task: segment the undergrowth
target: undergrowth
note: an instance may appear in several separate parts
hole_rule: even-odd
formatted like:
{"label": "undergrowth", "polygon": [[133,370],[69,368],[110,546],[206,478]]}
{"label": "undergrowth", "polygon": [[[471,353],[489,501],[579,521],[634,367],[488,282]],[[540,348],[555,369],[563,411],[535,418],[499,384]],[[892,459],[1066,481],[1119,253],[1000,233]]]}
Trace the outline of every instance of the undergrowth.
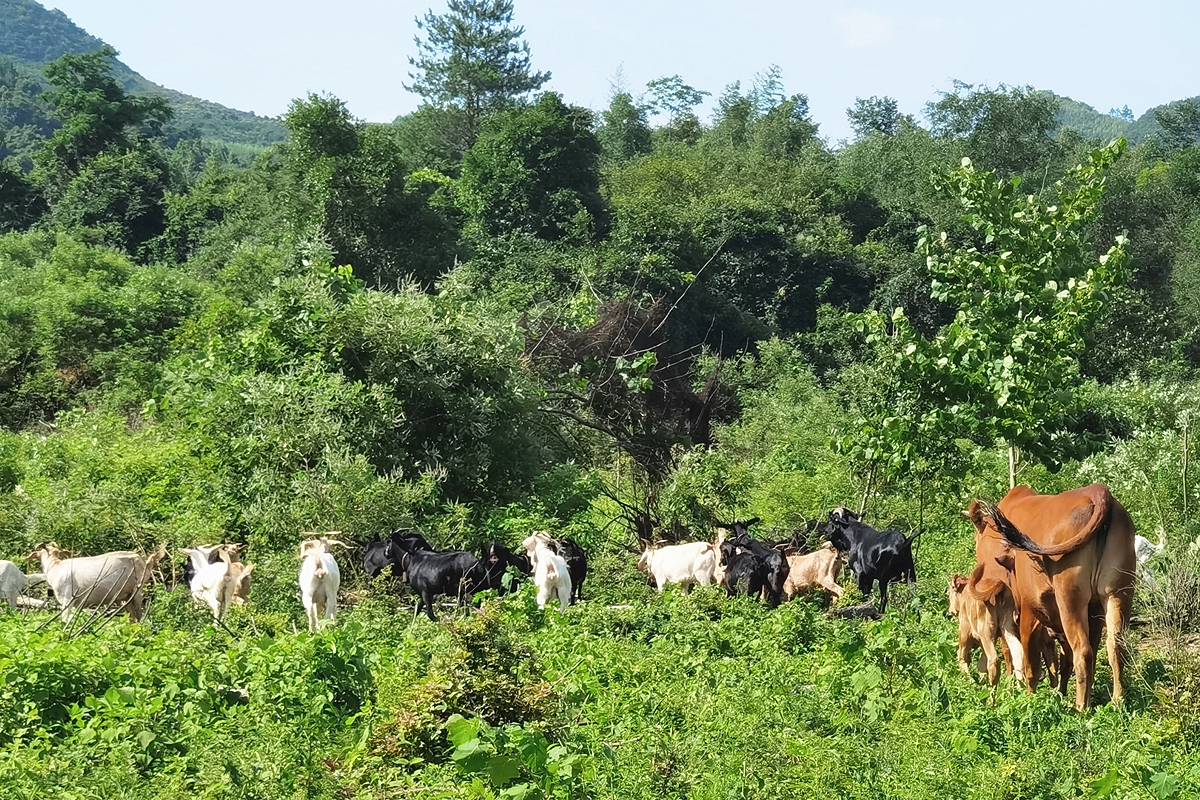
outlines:
{"label": "undergrowth", "polygon": [[[566,617],[536,609],[530,587],[431,624],[376,586],[333,627],[314,635],[281,630],[255,636],[248,613],[227,629],[174,627],[166,611],[146,625],[114,623],[93,636],[67,639],[58,624],[33,615],[0,617],[0,796],[21,800],[46,797],[379,798],[397,797],[620,798],[642,797],[741,798],[811,797],[894,798],[1188,797],[1200,792],[1200,760],[1193,744],[1200,725],[1198,662],[1184,650],[1156,650],[1135,636],[1128,705],[1076,714],[1061,696],[1045,687],[1031,698],[1007,676],[995,693],[954,666],[955,627],[935,598],[919,593],[906,609],[876,622],[827,619],[815,601],[801,599],[772,610],[705,586],[688,595],[647,591],[636,602],[614,608],[593,602],[570,608]],[[1097,683],[1099,695],[1110,673],[1102,668]]]}

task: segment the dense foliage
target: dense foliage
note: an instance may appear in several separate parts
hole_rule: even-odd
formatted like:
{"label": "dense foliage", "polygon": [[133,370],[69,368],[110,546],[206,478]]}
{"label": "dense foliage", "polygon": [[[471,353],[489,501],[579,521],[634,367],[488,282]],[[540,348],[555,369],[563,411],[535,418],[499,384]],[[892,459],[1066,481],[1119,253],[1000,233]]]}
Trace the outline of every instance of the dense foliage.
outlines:
{"label": "dense foliage", "polygon": [[[707,92],[667,75],[638,92],[622,84],[596,113],[546,91],[508,2],[460,2],[426,17],[413,80],[425,103],[391,125],[368,125],[328,94],[296,98],[282,121],[288,139],[252,152],[177,135],[184,108],[132,90],[110,50],[72,50],[36,74],[19,62],[0,61],[0,558],[18,560],[44,540],[84,553],[169,547],[144,624],[112,620],[81,637],[46,612],[0,617],[0,797],[459,797],[1188,797],[1198,793],[1200,540],[1193,450],[1200,407],[1200,113],[1186,101],[1159,110],[1152,133],[1109,142],[1134,123],[1064,127],[1064,105],[1028,87],[956,85],[915,116],[887,97],[861,98],[848,112],[857,138],[832,147],[776,66],[718,93],[711,119],[696,114]],[[1168,543],[1138,595],[1128,702],[1077,716],[1055,692],[1027,697],[1007,679],[994,696],[954,666],[955,624],[944,616],[947,576],[971,569],[974,539],[959,513],[972,496],[999,499],[1013,477],[1048,492],[1102,480],[1128,508],[1140,532]],[[827,619],[815,596],[772,610],[711,588],[659,596],[633,567],[639,538],[711,539],[715,521],[753,517],[782,538],[839,504],[864,508],[872,524],[921,531],[916,584],[880,622]],[[562,616],[537,610],[531,586],[429,624],[397,578],[363,576],[360,545],[399,527],[417,527],[441,548],[513,545],[540,528],[576,539],[592,558],[584,602]],[[180,546],[237,540],[256,567],[250,601],[215,628],[179,586]],[[302,531],[342,531],[343,606],[335,626],[307,635],[296,584]]]}

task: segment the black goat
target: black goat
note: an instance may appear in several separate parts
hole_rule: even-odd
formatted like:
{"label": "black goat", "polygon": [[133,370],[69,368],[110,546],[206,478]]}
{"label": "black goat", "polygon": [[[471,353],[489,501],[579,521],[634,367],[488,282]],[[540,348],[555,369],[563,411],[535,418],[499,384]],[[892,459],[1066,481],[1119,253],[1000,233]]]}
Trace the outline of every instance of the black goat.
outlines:
{"label": "black goat", "polygon": [[847,562],[862,594],[868,599],[877,580],[880,586],[881,600],[878,611],[882,615],[886,609],[889,584],[903,580],[911,584],[917,580],[911,546],[921,533],[908,538],[896,531],[878,531],[866,524],[856,515],[842,507],[830,512],[829,517],[822,529],[823,536],[837,549],[848,553]]}
{"label": "black goat", "polygon": [[721,543],[719,561],[725,567],[723,583],[727,596],[731,597],[738,593],[740,586],[744,583],[748,595],[757,597],[761,595],[766,583],[766,567],[764,562],[747,549],[728,539]]}
{"label": "black goat", "polygon": [[571,539],[551,539],[551,548],[565,560],[571,580],[571,605],[582,601],[582,586],[587,575],[588,563],[586,553],[580,545]]}
{"label": "black goat", "polygon": [[[730,529],[733,533],[722,546],[724,559],[725,544],[732,544],[735,550],[740,549],[752,556],[761,565],[758,571],[761,576],[761,593],[771,607],[777,607],[781,601],[783,590],[789,571],[787,559],[782,551],[768,546],[749,535],[749,527],[759,522],[758,517],[747,521],[719,525]],[[745,567],[739,567],[739,571],[744,571]]]}
{"label": "black goat", "polygon": [[506,546],[495,541],[490,541],[482,548],[482,557],[466,579],[470,593],[487,589],[495,589],[501,594],[516,586],[505,587],[503,579],[507,569],[510,565],[527,576],[532,573],[532,569],[527,555],[515,553]]}
{"label": "black goat", "polygon": [[377,536],[365,544],[364,561],[364,570],[368,578],[374,578],[391,563],[393,567],[393,574],[397,575],[401,572],[400,565],[401,556],[407,551],[425,550],[430,551],[434,550],[420,533],[411,531],[405,532],[393,531],[386,540],[379,540]]}
{"label": "black goat", "polygon": [[423,548],[403,552],[400,562],[401,568],[406,574],[409,585],[418,596],[417,613],[425,610],[431,620],[436,621],[433,608],[434,599],[440,595],[454,596],[461,604],[470,598],[474,590],[472,576],[477,575],[480,561],[474,554],[463,551],[434,552]]}

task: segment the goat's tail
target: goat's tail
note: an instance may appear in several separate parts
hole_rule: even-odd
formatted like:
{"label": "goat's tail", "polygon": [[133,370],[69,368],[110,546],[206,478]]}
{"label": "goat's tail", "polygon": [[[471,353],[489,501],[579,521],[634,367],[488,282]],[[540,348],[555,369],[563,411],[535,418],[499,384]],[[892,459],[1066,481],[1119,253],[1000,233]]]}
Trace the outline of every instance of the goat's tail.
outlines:
{"label": "goat's tail", "polygon": [[312,576],[317,579],[324,578],[327,574],[327,570],[322,558],[318,557],[316,559],[316,565]]}

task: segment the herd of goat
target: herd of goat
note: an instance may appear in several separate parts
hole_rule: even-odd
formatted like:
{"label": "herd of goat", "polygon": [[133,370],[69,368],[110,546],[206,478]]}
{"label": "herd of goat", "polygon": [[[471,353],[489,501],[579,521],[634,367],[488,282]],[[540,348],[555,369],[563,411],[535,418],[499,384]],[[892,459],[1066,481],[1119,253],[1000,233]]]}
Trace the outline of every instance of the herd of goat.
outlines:
{"label": "herd of goat", "polygon": [[[749,530],[757,519],[720,525],[716,541],[656,545],[645,543],[637,566],[660,591],[668,584],[680,584],[685,592],[695,585],[721,584],[729,595],[741,592],[761,598],[774,606],[812,588],[823,588],[838,600],[843,591],[836,581],[847,562],[861,591],[868,596],[878,581],[882,598],[877,612],[871,604],[844,610],[846,616],[875,616],[886,609],[888,584],[900,580],[915,581],[911,539],[893,531],[875,531],[852,512],[840,507],[831,512],[822,532],[826,540],[822,547],[808,554],[799,535],[772,544],[752,537]],[[555,539],[542,530],[529,535],[518,552],[497,541],[488,542],[479,553],[437,550],[417,531],[395,531],[385,538],[375,537],[364,546],[363,568],[370,579],[389,568],[407,581],[417,597],[416,614],[424,612],[433,620],[436,598],[445,595],[465,604],[480,590],[508,591],[521,576],[530,576],[537,589],[538,607],[557,601],[560,612],[581,599],[588,568],[587,553],[572,539]],[[166,550],[145,558],[128,550],[75,558],[53,543],[39,546],[29,557],[41,561],[42,573],[26,576],[14,563],[0,560],[0,597],[13,605],[38,603],[18,596],[33,582],[46,581],[66,621],[79,609],[98,609],[140,620],[144,612],[143,589]],[[206,606],[219,624],[231,606],[247,602],[254,565],[241,561],[242,544],[217,544],[184,548],[183,580],[198,605]],[[310,533],[300,546],[299,588],[310,630],[336,615],[342,574],[333,551],[350,546],[336,539],[340,532]]]}
{"label": "herd of goat", "polygon": [[[995,686],[998,675],[997,639],[1001,642],[1007,666],[1032,692],[1044,673],[1057,678],[1063,692],[1073,671],[1077,679],[1077,707],[1089,703],[1096,649],[1103,627],[1108,627],[1115,699],[1120,699],[1121,633],[1127,624],[1135,577],[1154,587],[1146,562],[1164,548],[1135,534],[1127,513],[1102,484],[1055,495],[1038,495],[1027,487],[1017,487],[997,505],[975,501],[965,513],[976,528],[976,569],[968,576],[954,575],[948,583],[949,612],[959,618],[959,665],[966,671],[972,650],[982,649],[979,668]],[[743,592],[775,606],[813,588],[824,589],[837,601],[843,592],[837,581],[846,566],[867,603],[835,608],[829,613],[846,617],[879,617],[886,609],[890,584],[916,581],[913,546],[920,535],[876,530],[844,506],[830,511],[820,530],[822,546],[808,553],[799,530],[789,539],[770,543],[749,535],[757,519],[718,525],[716,540],[674,544],[644,544],[636,566],[658,590],[675,583],[686,592],[696,585],[721,585],[729,596]],[[524,540],[520,552],[492,540],[479,553],[437,550],[416,531],[397,531],[364,544],[363,568],[370,579],[389,569],[406,580],[418,599],[415,611],[434,619],[435,600],[445,595],[465,604],[482,590],[509,591],[521,576],[531,576],[539,608],[555,600],[561,612],[580,599],[588,568],[587,554],[576,542],[536,531]],[[42,573],[27,576],[12,562],[0,560],[0,598],[11,606],[40,604],[21,595],[32,582],[46,581],[68,622],[79,609],[99,609],[111,616],[123,612],[136,622],[144,615],[143,589],[165,549],[146,558],[129,551],[74,558],[53,543],[39,546],[28,557],[41,561]],[[253,565],[242,563],[239,543],[187,547],[183,578],[198,605],[206,605],[219,625],[231,605],[247,602]],[[309,534],[300,547],[299,589],[311,632],[336,615],[342,574],[333,550],[348,547],[332,533]],[[881,593],[878,608],[870,601],[876,582]]]}

